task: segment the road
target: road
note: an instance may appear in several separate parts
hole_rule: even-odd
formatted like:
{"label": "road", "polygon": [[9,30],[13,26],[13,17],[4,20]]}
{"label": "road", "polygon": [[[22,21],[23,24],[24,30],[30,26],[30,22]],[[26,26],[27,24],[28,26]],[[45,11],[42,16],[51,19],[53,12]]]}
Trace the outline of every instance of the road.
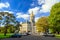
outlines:
{"label": "road", "polygon": [[20,38],[10,38],[0,39],[3,40],[60,40],[60,39],[52,37],[48,37],[36,36],[28,35],[30,36],[23,36]]}

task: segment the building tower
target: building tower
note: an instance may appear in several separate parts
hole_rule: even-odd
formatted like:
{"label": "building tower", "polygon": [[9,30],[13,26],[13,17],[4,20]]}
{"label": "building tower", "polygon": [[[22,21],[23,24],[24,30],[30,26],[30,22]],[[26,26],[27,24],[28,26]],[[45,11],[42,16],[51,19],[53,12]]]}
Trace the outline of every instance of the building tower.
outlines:
{"label": "building tower", "polygon": [[31,29],[32,29],[31,32],[34,33],[35,31],[35,27],[34,29],[35,23],[35,17],[33,13],[33,10],[31,14],[30,13],[30,17]]}
{"label": "building tower", "polygon": [[34,19],[35,21],[35,17],[32,10],[32,13],[30,15],[30,22],[36,23],[35,22]]}

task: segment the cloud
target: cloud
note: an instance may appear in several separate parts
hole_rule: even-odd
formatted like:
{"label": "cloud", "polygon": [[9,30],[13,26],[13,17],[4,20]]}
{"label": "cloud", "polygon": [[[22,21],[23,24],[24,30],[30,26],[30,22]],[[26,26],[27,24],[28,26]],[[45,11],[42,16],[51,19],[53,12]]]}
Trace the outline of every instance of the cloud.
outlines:
{"label": "cloud", "polygon": [[36,15],[40,8],[38,7],[34,7],[36,8],[32,8],[28,10],[28,13],[31,14],[33,10],[34,15]]}
{"label": "cloud", "polygon": [[5,8],[7,8],[11,5],[7,2],[5,3],[0,3],[0,9]]}
{"label": "cloud", "polygon": [[7,12],[13,14],[15,12],[11,11],[9,11],[3,10],[5,11],[0,11],[1,12]]}
{"label": "cloud", "polygon": [[[41,6],[37,6],[33,8],[30,8],[28,11],[28,13],[32,13],[33,10],[34,15],[38,14],[39,13],[43,13],[50,12],[51,7],[56,3],[60,2],[59,0],[38,0],[35,2],[38,2],[38,5],[42,5],[41,4],[43,5]],[[33,3],[30,5],[33,6],[35,5],[33,0]]]}
{"label": "cloud", "polygon": [[36,17],[35,20],[36,23],[37,21],[40,17]]}
{"label": "cloud", "polygon": [[[60,2],[59,0],[46,0],[43,2],[45,2],[43,6],[42,4],[42,10],[39,11],[46,12],[50,12],[51,7],[56,3]],[[39,2],[38,1],[38,3],[39,3]]]}
{"label": "cloud", "polygon": [[3,12],[14,13],[13,11],[3,11]]}
{"label": "cloud", "polygon": [[37,0],[39,5],[44,4],[45,0]]}
{"label": "cloud", "polygon": [[27,14],[19,13],[15,14],[18,16],[15,18],[19,18],[28,19],[29,15]]}

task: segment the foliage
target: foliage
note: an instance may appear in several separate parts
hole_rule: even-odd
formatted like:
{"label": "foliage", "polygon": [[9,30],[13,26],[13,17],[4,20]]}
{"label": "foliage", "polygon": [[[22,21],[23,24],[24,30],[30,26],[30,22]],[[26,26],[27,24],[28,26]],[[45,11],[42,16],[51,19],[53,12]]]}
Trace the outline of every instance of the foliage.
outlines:
{"label": "foliage", "polygon": [[40,17],[36,23],[36,26],[39,33],[41,30],[45,30],[46,31],[48,27],[48,22],[46,17],[41,17],[41,19]]}
{"label": "foliage", "polygon": [[0,27],[0,33],[4,33],[4,27]]}
{"label": "foliage", "polygon": [[50,25],[50,29],[51,27],[56,33],[56,31],[59,32],[60,30],[60,3],[56,3],[56,4],[52,6],[50,13],[50,15],[48,19]]}
{"label": "foliage", "polygon": [[[7,33],[14,33],[16,29],[17,28],[13,25],[9,25],[7,29]],[[5,31],[4,27],[0,27],[0,33],[4,33],[4,29]]]}
{"label": "foliage", "polygon": [[0,21],[4,21],[0,24],[3,24],[5,26],[4,30],[5,28],[4,33],[4,35],[6,35],[8,26],[10,25],[8,24],[14,24],[16,22],[15,17],[12,13],[4,12],[0,12]]}
{"label": "foliage", "polygon": [[14,33],[16,29],[14,25],[9,24],[7,31],[7,33]]}

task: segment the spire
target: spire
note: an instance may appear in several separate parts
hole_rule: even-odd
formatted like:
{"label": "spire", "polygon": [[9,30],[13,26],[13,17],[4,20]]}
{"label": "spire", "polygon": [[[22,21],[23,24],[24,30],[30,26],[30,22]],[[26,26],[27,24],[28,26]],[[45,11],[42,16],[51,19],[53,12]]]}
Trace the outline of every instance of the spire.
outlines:
{"label": "spire", "polygon": [[34,17],[33,10],[30,15],[30,22],[33,22],[34,21]]}
{"label": "spire", "polygon": [[30,15],[31,16],[33,17],[34,16],[33,11],[32,11]]}

